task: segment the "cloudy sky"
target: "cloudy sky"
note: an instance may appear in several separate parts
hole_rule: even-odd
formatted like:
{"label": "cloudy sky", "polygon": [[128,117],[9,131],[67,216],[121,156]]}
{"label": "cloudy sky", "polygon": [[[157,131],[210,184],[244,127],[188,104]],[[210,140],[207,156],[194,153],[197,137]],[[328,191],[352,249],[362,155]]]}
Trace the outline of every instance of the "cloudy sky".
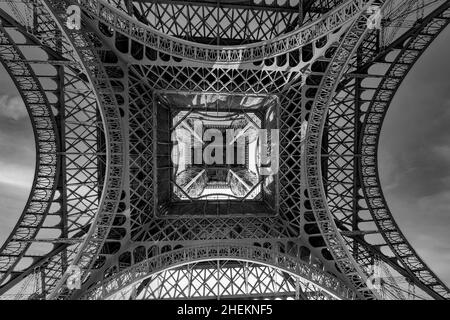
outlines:
{"label": "cloudy sky", "polygon": [[[404,233],[419,253],[432,268],[450,286],[450,213],[450,36],[450,28],[447,29],[422,58],[401,88],[389,112],[382,136],[380,161],[382,180],[386,196],[392,211]],[[30,123],[25,109],[13,85],[4,70],[0,66],[0,244],[5,240],[21,212],[27,199],[34,172],[34,145]]]}

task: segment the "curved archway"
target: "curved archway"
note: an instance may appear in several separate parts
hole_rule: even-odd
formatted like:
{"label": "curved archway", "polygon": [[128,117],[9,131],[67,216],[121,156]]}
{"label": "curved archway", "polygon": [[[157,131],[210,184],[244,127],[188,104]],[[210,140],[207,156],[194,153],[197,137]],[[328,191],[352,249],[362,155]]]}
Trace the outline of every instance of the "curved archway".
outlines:
{"label": "curved archway", "polygon": [[[401,231],[392,214],[387,203],[381,187],[378,169],[378,152],[380,135],[386,114],[397,91],[408,73],[423,53],[435,39],[449,24],[450,4],[447,2],[440,6],[417,26],[398,40],[399,52],[392,61],[388,62],[389,66],[382,80],[377,87],[372,98],[362,129],[361,146],[361,163],[360,170],[361,174],[362,188],[370,211],[379,231],[398,261],[398,264],[404,266],[412,280],[426,292],[435,298],[441,299],[450,297],[450,292],[448,288],[434,273],[418,255]],[[387,62],[386,57],[382,59]],[[426,33],[426,37],[421,36]]]}
{"label": "curved archway", "polygon": [[447,196],[448,188],[446,177],[450,169],[446,151],[449,142],[448,129],[449,119],[448,96],[449,80],[447,70],[450,70],[450,65],[446,59],[450,53],[447,45],[450,38],[450,28],[446,28],[430,46],[405,78],[389,109],[380,134],[378,167],[379,166],[380,183],[393,216],[412,246],[428,265],[449,286],[450,280],[447,267],[449,262],[445,247],[448,242],[448,209]]}
{"label": "curved archway", "polygon": [[320,41],[329,33],[343,26],[360,14],[372,0],[346,0],[321,19],[316,20],[292,31],[267,41],[242,46],[220,47],[187,41],[164,33],[130,17],[127,13],[115,8],[106,2],[102,1],[92,2],[81,2],[82,8],[88,12],[97,16],[98,21],[97,25],[109,28],[109,31],[115,31],[118,37],[122,38],[128,47],[130,42],[127,37],[142,44],[178,57],[211,63],[238,64],[245,62],[252,62],[262,59],[273,58],[317,41],[316,48],[321,47]]}
{"label": "curved archway", "polygon": [[98,285],[86,292],[82,299],[108,299],[121,292],[126,292],[132,286],[163,272],[196,263],[215,261],[237,261],[254,264],[276,269],[302,280],[305,288],[309,285],[320,291],[327,297],[335,299],[353,299],[356,297],[355,293],[339,280],[330,274],[323,271],[297,258],[271,250],[253,246],[233,245],[203,245],[205,246],[188,247],[175,250],[148,259],[119,272],[110,277],[105,279]]}

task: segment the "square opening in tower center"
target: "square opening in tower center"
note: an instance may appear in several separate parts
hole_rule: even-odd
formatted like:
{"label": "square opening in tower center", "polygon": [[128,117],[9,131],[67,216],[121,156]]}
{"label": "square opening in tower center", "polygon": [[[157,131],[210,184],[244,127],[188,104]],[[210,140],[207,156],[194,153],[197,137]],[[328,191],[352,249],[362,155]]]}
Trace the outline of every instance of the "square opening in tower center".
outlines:
{"label": "square opening in tower center", "polygon": [[157,148],[156,153],[157,183],[156,188],[158,196],[156,203],[156,210],[160,216],[173,215],[191,216],[258,215],[276,215],[278,211],[278,175],[279,105],[277,96],[245,96],[237,95],[160,93],[154,111],[157,116]]}

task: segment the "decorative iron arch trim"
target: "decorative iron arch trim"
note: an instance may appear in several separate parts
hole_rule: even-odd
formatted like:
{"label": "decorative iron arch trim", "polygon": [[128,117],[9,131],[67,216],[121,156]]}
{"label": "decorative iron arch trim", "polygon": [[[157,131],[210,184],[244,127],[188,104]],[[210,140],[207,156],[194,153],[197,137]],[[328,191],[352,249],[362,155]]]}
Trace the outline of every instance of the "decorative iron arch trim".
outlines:
{"label": "decorative iron arch trim", "polygon": [[[336,225],[333,215],[330,211],[322,178],[321,157],[322,141],[328,108],[333,98],[339,83],[344,74],[346,67],[350,62],[351,58],[369,31],[367,27],[367,18],[363,12],[351,26],[341,41],[322,80],[319,91],[311,112],[306,140],[306,173],[307,185],[311,200],[312,208],[319,228],[327,246],[340,270],[357,291],[360,297],[364,299],[378,299],[378,294],[366,286],[368,277],[351,254],[346,243]],[[384,7],[388,1],[379,1],[380,6]]]}
{"label": "decorative iron arch trim", "polygon": [[12,231],[0,250],[0,284],[5,281],[23,257],[31,245],[31,240],[34,240],[41,229],[49,211],[56,191],[61,164],[58,154],[60,150],[60,139],[54,114],[45,92],[31,66],[20,49],[7,32],[4,26],[0,21],[0,40],[2,44],[0,51],[0,60],[13,81],[26,107],[33,129],[36,154],[34,177],[29,197],[22,213]]}
{"label": "decorative iron arch trim", "polygon": [[198,61],[219,64],[238,64],[271,58],[300,48],[325,36],[334,30],[341,28],[357,17],[359,13],[366,9],[373,0],[348,0],[319,19],[301,28],[267,41],[242,46],[220,47],[187,41],[163,33],[139,21],[134,19],[124,12],[114,7],[102,0],[91,1],[87,0],[77,0],[81,7],[87,12],[97,17],[100,21],[116,31],[125,34],[133,40],[152,48],[177,57]]}
{"label": "decorative iron arch trim", "polygon": [[[284,271],[295,276],[299,276],[312,283],[320,287],[329,294],[338,299],[355,299],[356,295],[353,290],[347,287],[344,283],[333,276],[297,258],[271,250],[253,246],[237,245],[204,245],[202,246],[186,247],[153,257],[132,266],[115,274],[111,277],[104,280],[85,294],[81,299],[104,299],[132,284],[139,282],[159,272],[190,264],[204,261],[219,260],[236,260],[264,265]],[[96,295],[100,290],[100,296]]]}
{"label": "decorative iron arch trim", "polygon": [[409,243],[396,222],[388,206],[382,190],[378,167],[378,151],[382,127],[389,108],[396,93],[411,69],[436,38],[450,22],[450,3],[448,2],[439,7],[420,23],[420,28],[405,41],[399,53],[386,72],[385,76],[378,86],[370,104],[363,124],[360,142],[361,158],[360,172],[364,196],[371,214],[382,236],[398,260],[403,264],[410,275],[420,284],[422,289],[435,298],[450,298],[450,290],[423,261]]}

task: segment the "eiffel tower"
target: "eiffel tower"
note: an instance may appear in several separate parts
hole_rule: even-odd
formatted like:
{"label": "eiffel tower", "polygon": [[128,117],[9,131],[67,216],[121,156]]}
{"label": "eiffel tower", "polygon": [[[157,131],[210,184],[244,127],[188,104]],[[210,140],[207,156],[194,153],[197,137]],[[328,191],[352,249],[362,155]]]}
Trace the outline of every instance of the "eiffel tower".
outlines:
{"label": "eiffel tower", "polygon": [[[19,91],[30,115],[36,148],[35,177],[27,203],[10,236],[0,250],[0,298],[7,299],[298,299],[302,300],[369,299],[450,299],[450,289],[432,272],[403,235],[386,202],[378,174],[378,145],[384,119],[398,88],[423,53],[450,22],[450,1],[442,0],[105,0],[7,0],[0,10],[0,60]],[[213,144],[215,162],[203,160],[193,165],[190,142],[201,144],[200,153]],[[218,150],[228,147],[240,156],[240,161],[224,164]],[[221,140],[231,130],[238,132],[243,142],[236,147],[238,137],[225,143]],[[264,130],[276,133],[267,135],[267,144],[256,133]],[[208,130],[214,130],[214,138],[205,143]],[[275,163],[277,168],[264,176],[263,171]],[[199,131],[195,129],[196,122],[204,127]],[[270,155],[268,163],[262,155]]]}

